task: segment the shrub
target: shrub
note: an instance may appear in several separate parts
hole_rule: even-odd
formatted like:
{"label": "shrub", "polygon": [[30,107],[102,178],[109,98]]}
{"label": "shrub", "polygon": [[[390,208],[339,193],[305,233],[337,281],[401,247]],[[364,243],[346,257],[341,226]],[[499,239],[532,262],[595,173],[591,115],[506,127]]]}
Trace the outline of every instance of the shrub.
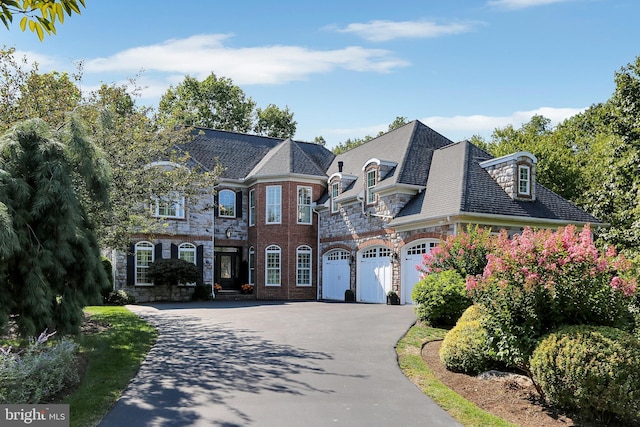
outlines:
{"label": "shrub", "polygon": [[419,319],[430,324],[454,325],[463,312],[471,305],[471,301],[467,295],[465,287],[465,282],[459,273],[453,270],[449,270],[438,273],[429,274],[414,286],[412,293],[412,298],[416,305],[415,310]]}
{"label": "shrub", "polygon": [[441,361],[447,369],[456,372],[460,372],[472,375],[491,369],[495,363],[489,355],[487,340],[487,334],[480,320],[480,311],[477,306],[473,305],[467,309],[455,326],[446,334],[441,346],[439,353]]}
{"label": "shrub", "polygon": [[131,304],[135,302],[134,296],[129,295],[126,291],[122,290],[117,290],[111,292],[108,297],[106,302],[110,305],[122,305]]}
{"label": "shrub", "polygon": [[475,226],[468,225],[465,232],[449,236],[436,247],[428,253],[424,255],[422,271],[425,274],[442,272],[448,270],[455,270],[464,278],[468,275],[477,275],[482,273],[487,263],[486,257],[491,249],[491,230],[479,228]]}
{"label": "shrub", "polygon": [[467,276],[467,286],[474,302],[483,305],[488,314],[484,323],[493,339],[492,346],[498,358],[511,366],[527,370],[528,360],[540,337],[565,324],[587,324],[609,326],[621,326],[628,322],[630,304],[636,290],[635,279],[626,277],[630,269],[630,263],[611,248],[601,254],[594,245],[588,225],[578,234],[574,226],[568,226],[555,232],[544,230],[535,232],[528,228],[512,239],[504,232],[497,238],[482,276]]}
{"label": "shrub", "polygon": [[164,285],[173,286],[181,284],[193,283],[199,281],[199,273],[196,265],[183,259],[168,258],[170,259],[159,259],[153,262],[149,265],[148,272],[150,279],[157,285]]}
{"label": "shrub", "polygon": [[36,339],[31,339],[27,348],[19,352],[13,352],[11,348],[5,349],[0,349],[0,404],[37,403],[46,401],[65,388],[79,382],[75,356],[76,352],[76,345],[68,339],[57,340],[50,345],[45,344],[52,334],[46,334],[46,330]]}
{"label": "shrub", "polygon": [[101,260],[103,269],[104,269],[106,277],[108,278],[108,282],[104,283],[101,289],[101,294],[104,302],[106,302],[109,296],[113,289],[113,279],[112,264],[109,258],[103,256]]}
{"label": "shrub", "polygon": [[628,333],[612,327],[594,326],[569,326],[552,333],[545,337],[534,351],[530,361],[532,377],[544,392],[547,400],[551,403],[565,408],[577,410],[584,415],[593,418],[614,414],[623,422],[638,422],[640,411],[640,342]]}
{"label": "shrub", "polygon": [[206,301],[212,299],[212,285],[196,285],[193,293],[191,298],[195,301]]}

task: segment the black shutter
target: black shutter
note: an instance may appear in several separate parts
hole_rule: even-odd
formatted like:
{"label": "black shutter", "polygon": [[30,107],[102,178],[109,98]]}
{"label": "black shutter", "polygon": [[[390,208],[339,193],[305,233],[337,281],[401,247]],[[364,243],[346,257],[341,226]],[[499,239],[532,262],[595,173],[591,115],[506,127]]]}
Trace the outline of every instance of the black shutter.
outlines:
{"label": "black shutter", "polygon": [[130,244],[128,252],[126,258],[126,283],[129,288],[135,286],[135,248],[134,244]]}
{"label": "black shutter", "polygon": [[213,208],[214,212],[214,216],[217,217],[218,215],[218,192],[215,192],[214,195],[214,204]]}
{"label": "black shutter", "polygon": [[171,249],[171,253],[170,257],[174,259],[177,259],[178,257],[178,246],[172,243],[170,247]]}
{"label": "black shutter", "polygon": [[154,250],[154,260],[157,260],[162,259],[162,243],[159,243],[155,245]]}
{"label": "black shutter", "polygon": [[202,286],[203,282],[204,259],[204,246],[199,244],[196,248],[196,263],[198,271],[199,278],[197,284]]}
{"label": "black shutter", "polygon": [[238,191],[237,193],[236,191],[236,218],[242,218],[242,191]]}

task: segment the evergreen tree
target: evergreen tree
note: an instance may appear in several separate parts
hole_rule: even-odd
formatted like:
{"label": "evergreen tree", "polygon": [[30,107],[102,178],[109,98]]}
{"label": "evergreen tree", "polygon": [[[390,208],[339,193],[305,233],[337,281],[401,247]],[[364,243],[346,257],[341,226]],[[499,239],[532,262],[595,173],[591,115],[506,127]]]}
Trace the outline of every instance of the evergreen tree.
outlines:
{"label": "evergreen tree", "polygon": [[99,290],[107,280],[101,261],[95,229],[88,213],[87,199],[106,205],[108,192],[106,172],[97,150],[92,150],[90,141],[83,137],[82,130],[74,121],[60,132],[53,132],[42,120],[33,119],[18,124],[0,137],[0,235],[11,236],[13,244],[0,244],[0,326],[6,325],[9,315],[17,315],[18,330],[24,335],[34,335],[47,328],[62,334],[77,332],[83,320],[82,307],[100,302]]}

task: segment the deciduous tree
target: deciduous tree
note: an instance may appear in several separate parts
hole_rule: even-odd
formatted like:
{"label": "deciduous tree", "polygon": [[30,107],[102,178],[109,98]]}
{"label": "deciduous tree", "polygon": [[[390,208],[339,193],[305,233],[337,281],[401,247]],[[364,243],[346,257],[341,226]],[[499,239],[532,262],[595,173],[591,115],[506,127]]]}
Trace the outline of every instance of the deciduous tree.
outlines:
{"label": "deciduous tree", "polygon": [[80,6],[85,7],[85,0],[0,0],[0,19],[8,30],[9,29],[15,15],[21,16],[19,25],[22,31],[29,30],[36,33],[41,42],[44,38],[44,35],[56,34],[56,22],[63,23],[66,15],[81,14]]}

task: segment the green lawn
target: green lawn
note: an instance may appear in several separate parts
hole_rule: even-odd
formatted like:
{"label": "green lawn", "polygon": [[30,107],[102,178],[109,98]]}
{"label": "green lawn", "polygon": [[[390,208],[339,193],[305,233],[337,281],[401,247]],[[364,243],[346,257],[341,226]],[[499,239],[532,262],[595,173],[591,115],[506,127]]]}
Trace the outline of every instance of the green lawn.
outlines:
{"label": "green lawn", "polygon": [[79,388],[62,402],[70,404],[71,418],[71,427],[95,426],[112,407],[128,384],[137,372],[141,363],[158,336],[155,328],[139,318],[124,307],[118,306],[95,306],[84,309],[94,319],[111,326],[108,330],[99,333],[79,336],[78,341],[81,351],[88,359],[87,371]]}
{"label": "green lawn", "polygon": [[446,330],[417,325],[412,327],[399,343],[396,349],[400,366],[406,376],[439,405],[466,427],[513,427],[514,425],[479,408],[450,389],[438,380],[422,358],[421,353],[422,346],[429,341],[439,340],[444,338]]}

